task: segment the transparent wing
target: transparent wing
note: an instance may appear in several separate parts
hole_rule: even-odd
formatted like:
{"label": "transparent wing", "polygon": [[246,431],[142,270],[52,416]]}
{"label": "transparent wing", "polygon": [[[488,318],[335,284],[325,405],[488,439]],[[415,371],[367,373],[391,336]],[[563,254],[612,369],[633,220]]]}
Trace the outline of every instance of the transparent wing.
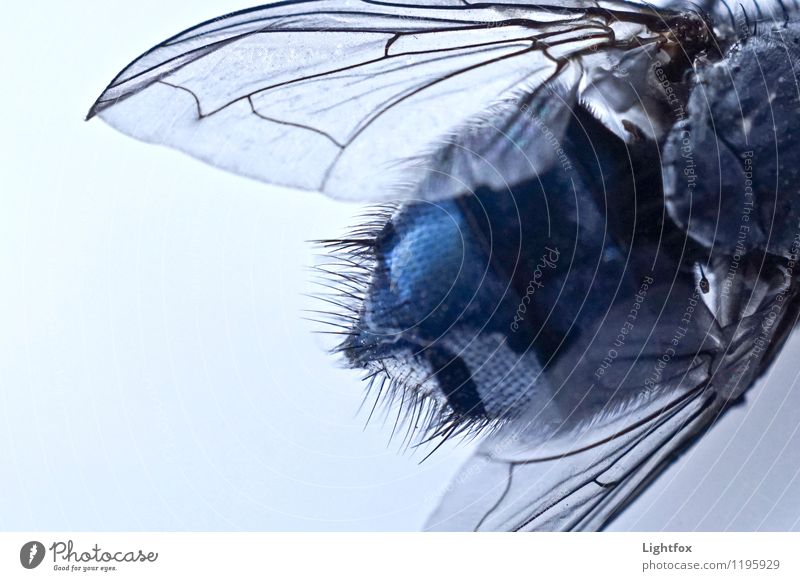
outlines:
{"label": "transparent wing", "polygon": [[[354,0],[313,0],[276,3],[237,13],[197,26],[154,47],[122,71],[93,106],[88,117],[98,115],[120,131],[146,141],[171,146],[219,167],[269,183],[322,192],[341,199],[445,198],[479,186],[502,187],[509,181],[533,176],[553,162],[552,146],[541,135],[558,138],[576,101],[585,66],[581,58],[622,50],[613,48],[635,37],[646,43],[651,34],[643,23],[621,22],[597,2],[572,1],[549,5],[502,4],[473,7],[456,0],[442,0],[425,6]],[[648,11],[646,7],[617,2],[603,4],[625,9],[627,14]],[[493,165],[497,172],[475,171],[474,159]],[[523,161],[507,154],[509,149],[525,152]]]}
{"label": "transparent wing", "polygon": [[644,483],[679,450],[717,417],[720,411],[719,399],[715,399],[712,392],[699,387],[614,437],[587,442],[583,448],[568,449],[554,456],[532,454],[527,458],[508,453],[504,450],[513,439],[499,431],[482,445],[480,450],[467,464],[455,480],[458,484],[447,495],[427,524],[430,530],[522,531],[545,530],[598,530],[632,499]]}
{"label": "transparent wing", "polygon": [[[663,339],[659,350],[640,349],[643,342],[632,336],[614,361],[624,379],[600,383],[578,362],[567,384],[539,402],[520,420],[504,425],[487,438],[452,483],[440,505],[428,522],[429,530],[599,530],[628,505],[646,485],[753,384],[781,348],[796,321],[798,288],[781,266],[767,272],[757,263],[748,264],[743,283],[729,295],[710,293],[689,302],[694,323],[653,329]],[[729,261],[721,256],[711,271],[712,288],[723,278]],[[663,345],[693,343],[686,349],[663,350]],[[643,383],[636,380],[626,388],[624,383],[637,376],[646,378]],[[558,427],[546,431],[541,427],[549,422]],[[647,380],[657,371],[658,384]],[[568,359],[579,361],[573,353]],[[707,318],[714,311],[713,322]]]}

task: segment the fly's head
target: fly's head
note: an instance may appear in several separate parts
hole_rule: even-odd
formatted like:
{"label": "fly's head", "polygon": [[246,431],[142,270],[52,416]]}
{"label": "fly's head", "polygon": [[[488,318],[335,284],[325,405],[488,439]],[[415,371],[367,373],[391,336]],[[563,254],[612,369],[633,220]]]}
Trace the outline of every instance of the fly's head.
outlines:
{"label": "fly's head", "polygon": [[795,78],[796,64],[800,58],[800,23],[789,23],[777,29],[762,27],[763,31],[734,45],[722,60],[699,67],[688,105],[688,114],[672,131],[665,147],[664,187],[670,213],[674,220],[685,227],[694,239],[709,247],[715,245],[728,251],[766,251],[779,256],[791,256],[800,213],[794,201],[800,191],[800,149],[797,138],[798,95]]}
{"label": "fly's head", "polygon": [[690,66],[695,58],[699,55],[717,50],[718,43],[713,30],[713,25],[707,16],[699,12],[693,11],[686,11],[663,19],[662,25],[658,27],[662,35],[662,48],[669,56],[672,62],[680,63],[684,66]]}

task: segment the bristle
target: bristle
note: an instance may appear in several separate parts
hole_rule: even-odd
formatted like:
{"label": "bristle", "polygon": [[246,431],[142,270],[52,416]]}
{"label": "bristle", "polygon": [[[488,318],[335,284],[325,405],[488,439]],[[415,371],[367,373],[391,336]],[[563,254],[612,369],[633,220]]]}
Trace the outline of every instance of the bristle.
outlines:
{"label": "bristle", "polygon": [[[431,387],[431,376],[395,357],[369,359],[363,358],[358,365],[364,369],[365,395],[358,412],[371,403],[365,427],[375,418],[378,408],[383,408],[383,423],[393,423],[389,443],[402,433],[400,448],[414,452],[429,444],[433,446],[433,450],[426,454],[423,461],[450,439],[456,437],[471,439],[497,427],[501,422],[484,418],[465,417],[454,412],[446,402],[444,396],[437,397]],[[334,308],[322,310],[306,310],[313,318],[308,319],[335,330],[317,330],[322,334],[340,336],[343,340],[330,351],[336,355],[366,353],[369,347],[350,344],[346,339],[358,337],[357,325],[363,314],[364,305],[378,262],[376,255],[377,241],[387,225],[399,209],[398,205],[388,204],[371,208],[361,215],[361,223],[340,239],[320,240],[314,242],[323,252],[320,256],[325,261],[310,268],[316,277],[311,281],[323,291],[309,296]],[[356,366],[350,357],[345,357],[347,366]]]}

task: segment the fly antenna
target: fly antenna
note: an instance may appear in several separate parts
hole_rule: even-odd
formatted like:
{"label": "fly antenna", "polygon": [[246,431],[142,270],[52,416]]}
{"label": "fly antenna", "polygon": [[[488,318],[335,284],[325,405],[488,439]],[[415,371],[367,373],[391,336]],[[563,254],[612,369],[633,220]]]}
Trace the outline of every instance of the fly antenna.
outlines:
{"label": "fly antenna", "polygon": [[702,264],[698,264],[700,271],[701,277],[699,283],[700,289],[703,294],[707,294],[710,290],[710,284],[705,274],[703,269]]}
{"label": "fly antenna", "polygon": [[[750,32],[751,28],[751,24],[749,16],[746,10],[743,5],[739,2],[739,7],[745,20],[745,26],[748,34],[752,35],[753,33]],[[739,34],[739,30],[737,30],[737,37],[742,38]]]}
{"label": "fly antenna", "polygon": [[778,0],[778,2],[780,6],[784,16],[783,27],[786,27],[790,18],[789,15],[788,11],[783,1],[784,0]]}

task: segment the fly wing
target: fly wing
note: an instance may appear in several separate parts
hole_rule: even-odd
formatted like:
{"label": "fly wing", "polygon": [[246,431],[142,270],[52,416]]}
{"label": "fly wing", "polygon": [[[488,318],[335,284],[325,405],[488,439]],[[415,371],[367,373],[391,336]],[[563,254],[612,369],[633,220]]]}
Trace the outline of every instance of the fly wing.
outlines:
{"label": "fly wing", "polygon": [[718,416],[720,407],[712,392],[699,387],[641,423],[613,437],[553,456],[513,457],[502,451],[509,438],[500,431],[482,445],[480,450],[455,478],[455,485],[429,520],[428,527],[433,530],[517,531],[554,530],[597,530],[627,504],[643,483]]}
{"label": "fly wing", "polygon": [[[682,315],[667,306],[668,319],[681,321],[677,325],[649,324],[662,346],[654,350],[633,334],[619,350],[613,364],[623,380],[600,383],[574,353],[567,353],[567,361],[577,361],[567,383],[547,393],[526,415],[501,427],[487,439],[455,479],[427,526],[434,530],[599,530],[625,508],[639,492],[723,413],[727,406],[742,396],[779,352],[798,316],[798,284],[780,260],[768,265],[760,255],[745,256],[741,281],[727,294],[718,291],[730,263],[723,255],[710,262],[708,271],[713,293],[692,295]],[[549,423],[558,425],[555,430],[542,430]],[[632,377],[644,378],[626,386]],[[613,312],[608,319],[619,321]]]}
{"label": "fly wing", "polygon": [[[275,3],[225,16],[195,27],[154,47],[123,70],[94,104],[88,117],[97,115],[121,131],[145,141],[170,146],[219,167],[272,184],[322,192],[339,199],[447,198],[481,186],[496,188],[537,175],[555,160],[554,147],[570,116],[584,72],[579,54],[613,52],[608,41],[644,38],[648,32],[644,25],[627,23],[616,30],[608,25],[615,19],[598,9],[599,3],[578,0],[546,6],[480,4],[477,8],[455,0],[442,0],[424,5],[352,0],[304,0]],[[603,3],[641,11],[648,8],[622,3]],[[591,15],[580,7],[593,7]]]}

